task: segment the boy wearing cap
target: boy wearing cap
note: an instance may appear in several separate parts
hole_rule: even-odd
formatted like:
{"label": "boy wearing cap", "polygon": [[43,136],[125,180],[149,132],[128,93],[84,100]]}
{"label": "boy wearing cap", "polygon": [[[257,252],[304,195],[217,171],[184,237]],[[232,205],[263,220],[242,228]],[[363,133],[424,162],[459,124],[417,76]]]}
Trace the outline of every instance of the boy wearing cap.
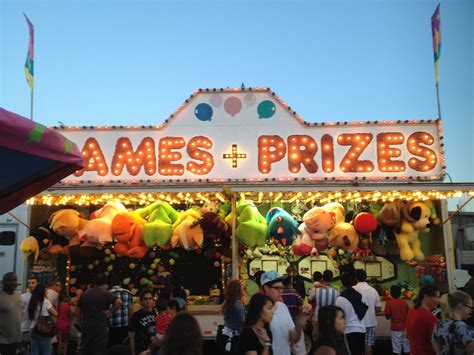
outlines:
{"label": "boy wearing cap", "polygon": [[268,271],[263,274],[261,278],[261,284],[265,294],[271,298],[275,303],[275,311],[270,325],[270,329],[273,335],[272,345],[273,353],[275,355],[287,355],[291,353],[291,344],[297,343],[301,337],[302,333],[302,330],[308,319],[308,315],[304,314],[300,316],[295,324],[286,305],[281,302],[282,294],[284,287],[280,275],[275,271]]}

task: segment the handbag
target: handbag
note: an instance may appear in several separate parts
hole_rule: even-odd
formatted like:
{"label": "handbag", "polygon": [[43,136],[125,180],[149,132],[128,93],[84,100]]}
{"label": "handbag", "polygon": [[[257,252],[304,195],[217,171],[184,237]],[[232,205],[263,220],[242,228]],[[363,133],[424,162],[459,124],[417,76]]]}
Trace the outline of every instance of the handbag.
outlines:
{"label": "handbag", "polygon": [[41,304],[39,317],[38,315],[35,326],[33,330],[36,335],[43,337],[52,337],[55,335],[56,329],[55,323],[50,315],[45,316],[41,315],[41,314],[43,307],[43,301]]}
{"label": "handbag", "polygon": [[239,340],[240,336],[237,332],[231,331],[232,335],[230,336],[224,333],[224,325],[219,325],[216,338],[216,347],[220,355],[221,354],[239,354]]}

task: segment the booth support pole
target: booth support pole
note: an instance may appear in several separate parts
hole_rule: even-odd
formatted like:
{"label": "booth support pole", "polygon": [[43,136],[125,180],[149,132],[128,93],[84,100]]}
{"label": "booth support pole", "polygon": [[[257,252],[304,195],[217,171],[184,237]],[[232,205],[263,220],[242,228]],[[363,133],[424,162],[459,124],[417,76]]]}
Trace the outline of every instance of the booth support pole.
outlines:
{"label": "booth support pole", "polygon": [[232,250],[232,279],[239,279],[239,274],[238,245],[235,233],[236,229],[237,209],[236,202],[237,201],[235,191],[231,196],[231,202],[232,224],[232,246],[231,244]]}
{"label": "booth support pole", "polygon": [[454,252],[454,247],[451,222],[448,218],[449,217],[448,210],[448,204],[447,200],[441,200],[441,214],[442,220],[447,221],[442,225],[443,231],[443,235],[445,252],[447,268],[447,277],[449,292],[456,290],[454,282],[455,257]]}

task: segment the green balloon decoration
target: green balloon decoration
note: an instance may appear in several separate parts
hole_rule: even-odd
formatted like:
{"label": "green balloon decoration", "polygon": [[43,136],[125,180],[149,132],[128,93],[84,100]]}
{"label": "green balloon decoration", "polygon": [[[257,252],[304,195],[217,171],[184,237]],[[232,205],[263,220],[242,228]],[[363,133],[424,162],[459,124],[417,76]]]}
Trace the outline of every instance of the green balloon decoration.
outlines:
{"label": "green balloon decoration", "polygon": [[270,100],[266,100],[261,102],[258,106],[257,110],[259,118],[267,119],[272,117],[276,111],[276,107],[274,103]]}

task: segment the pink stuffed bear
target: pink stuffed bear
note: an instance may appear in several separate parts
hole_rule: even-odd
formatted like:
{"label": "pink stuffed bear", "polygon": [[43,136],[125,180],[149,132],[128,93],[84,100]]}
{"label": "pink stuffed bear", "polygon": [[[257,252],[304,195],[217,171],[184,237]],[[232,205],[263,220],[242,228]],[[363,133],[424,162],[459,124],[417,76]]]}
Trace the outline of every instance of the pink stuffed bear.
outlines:
{"label": "pink stuffed bear", "polygon": [[327,232],[334,227],[336,220],[336,215],[334,212],[330,212],[321,207],[315,207],[305,213],[303,217],[303,223],[298,227],[302,234],[296,240],[293,245],[293,250],[296,255],[307,255],[309,254],[318,256],[320,250],[325,250],[328,245]]}
{"label": "pink stuffed bear", "polygon": [[112,235],[111,224],[114,217],[121,212],[126,212],[126,209],[122,203],[118,202],[109,202],[100,209],[95,211],[91,215],[91,220],[86,223],[84,227],[79,233],[80,241],[86,241],[92,244],[103,244],[112,242]]}

